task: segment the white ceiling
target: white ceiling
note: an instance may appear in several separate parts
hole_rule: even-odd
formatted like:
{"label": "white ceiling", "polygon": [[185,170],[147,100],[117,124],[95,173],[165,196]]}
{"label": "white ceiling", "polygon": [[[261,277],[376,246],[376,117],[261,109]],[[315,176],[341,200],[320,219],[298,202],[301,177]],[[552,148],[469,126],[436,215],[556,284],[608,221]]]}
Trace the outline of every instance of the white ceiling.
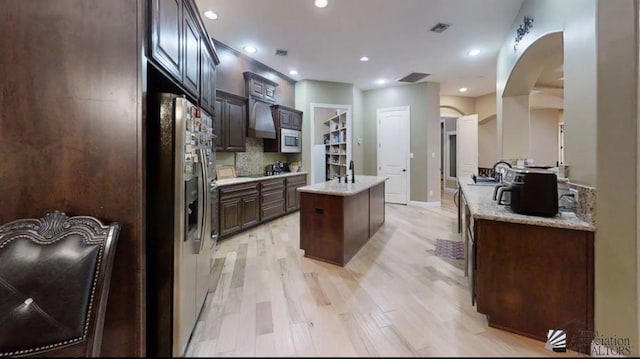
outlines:
{"label": "white ceiling", "polygon": [[[259,51],[249,56],[288,76],[290,68],[297,70],[299,75],[289,76],[296,80],[308,79],[352,83],[363,90],[402,84],[396,80],[412,72],[431,73],[423,81],[440,82],[441,95],[454,95],[475,97],[496,91],[496,59],[498,50],[506,38],[516,36],[509,31],[524,0],[329,0],[329,5],[322,9],[313,6],[313,0],[195,0],[200,12],[211,10],[218,14],[218,20],[209,20],[201,14],[208,31],[212,37],[240,51],[250,43]],[[439,34],[428,30],[439,22],[451,24],[447,30]],[[469,57],[466,52],[474,47],[482,51],[479,56]],[[282,57],[274,55],[276,49],[288,50],[288,56]],[[376,83],[380,77],[388,80],[384,86]],[[365,63],[359,61],[360,56],[368,56],[370,60]],[[463,94],[457,90],[466,86],[469,90]]]}

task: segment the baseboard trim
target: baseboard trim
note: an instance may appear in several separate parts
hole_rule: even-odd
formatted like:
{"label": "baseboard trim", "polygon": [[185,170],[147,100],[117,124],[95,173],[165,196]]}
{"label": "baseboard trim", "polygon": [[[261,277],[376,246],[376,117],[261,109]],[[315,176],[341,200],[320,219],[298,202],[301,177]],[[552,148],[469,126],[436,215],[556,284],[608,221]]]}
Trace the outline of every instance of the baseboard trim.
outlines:
{"label": "baseboard trim", "polygon": [[408,205],[416,207],[428,208],[439,207],[441,206],[441,201],[424,202],[422,201],[409,201]]}

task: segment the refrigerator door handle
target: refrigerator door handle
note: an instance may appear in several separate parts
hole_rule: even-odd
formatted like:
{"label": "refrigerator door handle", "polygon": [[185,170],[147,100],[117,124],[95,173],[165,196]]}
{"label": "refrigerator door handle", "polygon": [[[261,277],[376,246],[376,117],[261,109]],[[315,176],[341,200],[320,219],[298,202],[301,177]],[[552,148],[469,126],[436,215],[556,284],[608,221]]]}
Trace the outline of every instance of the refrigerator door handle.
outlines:
{"label": "refrigerator door handle", "polygon": [[199,197],[202,208],[201,213],[199,233],[200,235],[197,241],[194,245],[196,249],[194,253],[199,254],[204,244],[201,238],[207,238],[206,234],[206,230],[207,216],[209,216],[210,201],[207,189],[208,180],[207,176],[206,165],[206,160],[203,149],[201,149],[198,154],[199,158],[199,163],[201,175],[199,177]]}

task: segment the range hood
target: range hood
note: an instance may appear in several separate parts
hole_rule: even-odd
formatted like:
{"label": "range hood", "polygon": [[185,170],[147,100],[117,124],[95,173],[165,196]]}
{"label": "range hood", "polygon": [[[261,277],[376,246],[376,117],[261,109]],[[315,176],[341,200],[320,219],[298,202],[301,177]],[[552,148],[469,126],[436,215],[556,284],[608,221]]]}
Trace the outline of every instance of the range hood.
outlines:
{"label": "range hood", "polygon": [[256,99],[248,101],[251,107],[249,114],[249,124],[248,133],[249,137],[272,139],[276,139],[276,131],[274,121],[272,114],[271,104]]}
{"label": "range hood", "polygon": [[248,137],[270,139],[276,139],[276,130],[271,107],[276,102],[275,89],[279,84],[252,72],[244,72],[245,84],[245,91],[248,98],[248,111],[249,115],[248,128]]}

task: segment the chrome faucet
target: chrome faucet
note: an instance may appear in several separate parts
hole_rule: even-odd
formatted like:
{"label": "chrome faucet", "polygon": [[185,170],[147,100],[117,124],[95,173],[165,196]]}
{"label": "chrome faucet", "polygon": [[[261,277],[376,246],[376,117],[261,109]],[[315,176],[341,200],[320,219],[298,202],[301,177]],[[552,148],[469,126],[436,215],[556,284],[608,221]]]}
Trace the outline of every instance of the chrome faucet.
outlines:
{"label": "chrome faucet", "polygon": [[349,169],[351,172],[351,182],[354,183],[355,183],[354,170],[354,164],[353,160],[350,160]]}

